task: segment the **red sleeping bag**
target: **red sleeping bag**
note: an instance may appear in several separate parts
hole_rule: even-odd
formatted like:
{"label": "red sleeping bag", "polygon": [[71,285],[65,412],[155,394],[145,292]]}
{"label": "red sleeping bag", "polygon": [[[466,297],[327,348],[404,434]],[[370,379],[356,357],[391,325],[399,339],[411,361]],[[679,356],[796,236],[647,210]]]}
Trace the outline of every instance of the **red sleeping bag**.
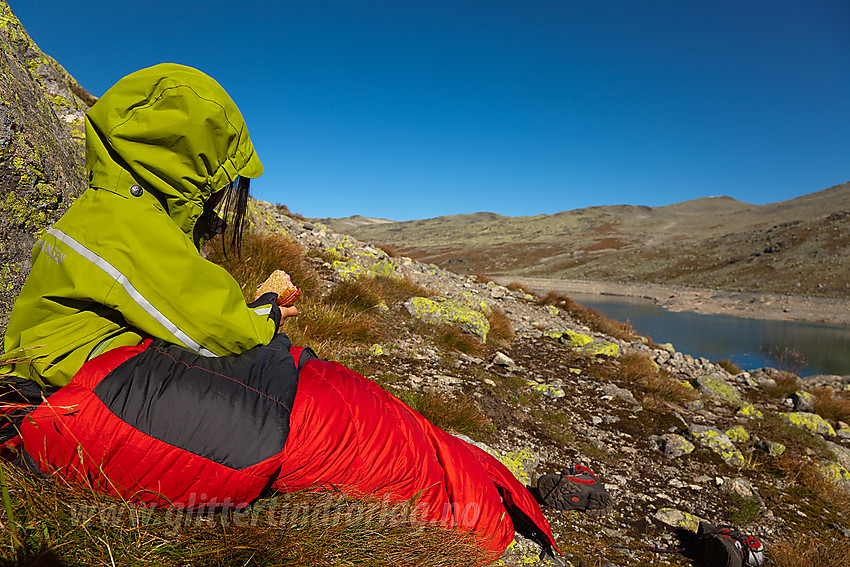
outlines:
{"label": "red sleeping bag", "polygon": [[282,333],[269,344],[238,356],[208,359],[157,339],[137,346],[117,348],[86,363],[69,384],[58,390],[23,420],[19,442],[42,472],[82,483],[131,501],[150,505],[192,507],[244,505],[256,499],[271,486],[279,491],[332,488],[350,494],[378,494],[406,502],[418,495],[417,518],[476,533],[491,560],[501,555],[514,537],[514,519],[557,550],[548,524],[531,494],[500,462],[483,451],[443,431],[371,381],[340,364],[316,359],[311,350],[292,347]]}

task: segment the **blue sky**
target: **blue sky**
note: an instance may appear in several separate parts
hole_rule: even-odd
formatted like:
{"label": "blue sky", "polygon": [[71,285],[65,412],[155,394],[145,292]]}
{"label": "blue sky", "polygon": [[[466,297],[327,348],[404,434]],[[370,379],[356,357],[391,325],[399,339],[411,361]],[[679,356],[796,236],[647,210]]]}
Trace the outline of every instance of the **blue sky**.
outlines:
{"label": "blue sky", "polygon": [[41,49],[58,59],[92,94],[100,95],[126,73],[167,60],[197,67],[219,81],[240,106],[266,171],[252,186],[255,196],[312,217],[362,215],[402,220],[488,210],[513,217],[607,204],[662,205],[720,194],[759,204],[788,199],[850,180],[850,8],[846,0],[585,1],[499,0],[243,0],[238,2],[168,0],[124,1],[8,0],[12,8]]}

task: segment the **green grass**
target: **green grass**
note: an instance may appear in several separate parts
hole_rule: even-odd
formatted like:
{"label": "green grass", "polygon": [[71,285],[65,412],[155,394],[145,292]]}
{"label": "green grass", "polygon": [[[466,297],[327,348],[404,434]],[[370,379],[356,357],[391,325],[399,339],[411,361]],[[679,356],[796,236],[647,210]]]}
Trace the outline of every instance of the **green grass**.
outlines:
{"label": "green grass", "polygon": [[747,498],[735,493],[731,493],[730,498],[732,505],[732,513],[730,517],[731,522],[736,526],[744,526],[750,524],[758,518],[761,507],[760,501],[756,498]]}

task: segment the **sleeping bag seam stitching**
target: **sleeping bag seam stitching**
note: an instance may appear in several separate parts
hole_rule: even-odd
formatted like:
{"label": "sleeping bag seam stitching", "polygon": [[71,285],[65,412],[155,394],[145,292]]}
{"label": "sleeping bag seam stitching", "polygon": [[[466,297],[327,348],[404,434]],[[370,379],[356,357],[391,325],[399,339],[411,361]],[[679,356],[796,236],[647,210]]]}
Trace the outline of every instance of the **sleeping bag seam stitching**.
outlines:
{"label": "sleeping bag seam stitching", "polygon": [[193,368],[217,376],[227,379],[245,388],[254,392],[260,396],[268,399],[290,412],[292,411],[292,408],[288,407],[279,400],[265,393],[242,382],[235,378],[195,365],[190,365],[184,361],[176,359],[173,355],[161,349],[157,346],[152,346],[152,348],[171,359],[176,364],[182,364],[188,368],[192,369]]}

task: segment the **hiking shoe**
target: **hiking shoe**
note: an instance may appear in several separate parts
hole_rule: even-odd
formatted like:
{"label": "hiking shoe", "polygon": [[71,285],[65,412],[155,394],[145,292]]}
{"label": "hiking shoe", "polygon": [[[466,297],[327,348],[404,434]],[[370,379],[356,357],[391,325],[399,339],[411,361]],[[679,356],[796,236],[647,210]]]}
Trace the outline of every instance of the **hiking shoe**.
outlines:
{"label": "hiking shoe", "polygon": [[700,541],[700,545],[696,564],[701,567],[761,567],[765,564],[764,553],[764,547],[757,538],[728,528],[719,528],[705,522],[700,522],[698,534]]}
{"label": "hiking shoe", "polygon": [[600,517],[610,512],[613,507],[613,501],[611,497],[590,469],[581,465],[577,465],[560,474],[547,474],[541,477],[538,482],[538,489],[541,500],[548,506],[557,510],[580,510],[594,517]]}

